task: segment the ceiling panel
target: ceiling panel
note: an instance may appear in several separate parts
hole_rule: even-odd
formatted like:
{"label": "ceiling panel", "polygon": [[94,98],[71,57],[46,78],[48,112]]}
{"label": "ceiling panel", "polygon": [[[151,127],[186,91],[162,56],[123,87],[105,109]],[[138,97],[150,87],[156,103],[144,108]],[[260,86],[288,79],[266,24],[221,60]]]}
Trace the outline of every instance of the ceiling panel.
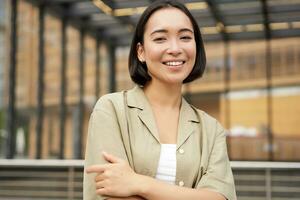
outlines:
{"label": "ceiling panel", "polygon": [[[300,25],[300,0],[270,0],[266,1],[266,13],[264,13],[262,0],[183,0],[186,5],[190,6],[191,11],[202,31],[204,40],[209,42],[212,41],[218,41],[226,38],[230,40],[241,40],[260,39],[264,38],[266,29],[270,26],[271,33],[271,37],[296,37],[300,36],[299,23]],[[47,8],[62,15],[66,15],[73,24],[77,22],[80,26],[98,34],[101,37],[114,38],[117,45],[129,44],[131,39],[132,33],[144,8],[150,4],[153,0],[63,0],[46,0]],[[43,0],[26,0],[35,4]]]}

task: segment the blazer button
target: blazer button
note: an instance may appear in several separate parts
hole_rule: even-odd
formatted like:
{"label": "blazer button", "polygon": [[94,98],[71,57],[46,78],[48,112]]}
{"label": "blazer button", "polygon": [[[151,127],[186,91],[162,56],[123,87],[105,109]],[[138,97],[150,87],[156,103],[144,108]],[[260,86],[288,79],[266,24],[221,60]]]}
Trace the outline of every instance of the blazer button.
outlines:
{"label": "blazer button", "polygon": [[184,182],[183,181],[179,181],[179,186],[182,186],[180,187],[184,186]]}
{"label": "blazer button", "polygon": [[179,153],[182,154],[184,154],[184,149],[180,148],[182,149],[179,149]]}

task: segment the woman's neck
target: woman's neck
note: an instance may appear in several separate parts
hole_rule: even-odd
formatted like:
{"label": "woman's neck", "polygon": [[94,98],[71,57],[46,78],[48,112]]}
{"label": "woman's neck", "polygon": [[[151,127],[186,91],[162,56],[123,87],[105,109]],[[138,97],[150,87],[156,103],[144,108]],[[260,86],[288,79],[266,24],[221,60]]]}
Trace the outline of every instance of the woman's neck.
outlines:
{"label": "woman's neck", "polygon": [[178,85],[172,85],[172,86],[156,82],[151,81],[145,85],[143,90],[150,103],[152,107],[162,109],[179,109],[179,108],[181,104],[182,95],[181,94],[182,84]]}

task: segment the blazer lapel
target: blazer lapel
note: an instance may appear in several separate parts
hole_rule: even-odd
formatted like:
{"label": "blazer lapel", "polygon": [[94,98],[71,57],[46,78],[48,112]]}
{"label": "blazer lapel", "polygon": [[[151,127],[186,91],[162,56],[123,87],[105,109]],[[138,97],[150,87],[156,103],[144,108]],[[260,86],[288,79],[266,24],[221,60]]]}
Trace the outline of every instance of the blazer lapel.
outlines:
{"label": "blazer lapel", "polygon": [[[149,103],[142,89],[138,85],[132,89],[128,91],[127,100],[128,107],[135,108],[139,108],[138,115],[139,118],[147,128],[149,131],[158,142],[160,142],[158,133],[153,112]],[[192,108],[186,101],[183,97],[182,102],[180,110],[179,121],[178,133],[177,138],[177,148],[180,148],[182,145],[190,136],[195,130],[194,123],[200,123],[195,112]]]}
{"label": "blazer lapel", "polygon": [[129,107],[139,108],[138,115],[139,118],[147,128],[149,131],[158,142],[159,142],[159,135],[157,129],[153,112],[149,103],[142,89],[138,86],[137,86],[130,90],[128,92],[128,99],[127,103]]}
{"label": "blazer lapel", "polygon": [[182,103],[180,111],[179,122],[178,132],[177,139],[177,149],[179,149],[190,136],[191,135],[195,132],[195,128],[194,123],[199,123],[199,120],[196,115],[195,112],[192,108],[186,101],[183,97],[182,99]]}
{"label": "blazer lapel", "polygon": [[146,127],[147,127],[149,131],[158,142],[160,142],[159,137],[159,136],[156,125],[153,114],[151,110],[149,111],[144,110],[142,111],[138,114],[138,115],[141,120]]}

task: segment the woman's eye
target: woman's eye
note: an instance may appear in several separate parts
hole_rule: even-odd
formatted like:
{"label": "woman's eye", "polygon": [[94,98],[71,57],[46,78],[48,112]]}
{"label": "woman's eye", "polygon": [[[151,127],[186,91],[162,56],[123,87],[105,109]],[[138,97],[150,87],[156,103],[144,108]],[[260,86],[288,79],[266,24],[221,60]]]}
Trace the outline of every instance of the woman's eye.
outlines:
{"label": "woman's eye", "polygon": [[154,41],[157,42],[162,42],[166,40],[166,39],[162,37],[157,37],[159,38],[154,38]]}
{"label": "woman's eye", "polygon": [[192,37],[190,36],[183,36],[179,39],[186,41],[188,41],[192,39]]}

